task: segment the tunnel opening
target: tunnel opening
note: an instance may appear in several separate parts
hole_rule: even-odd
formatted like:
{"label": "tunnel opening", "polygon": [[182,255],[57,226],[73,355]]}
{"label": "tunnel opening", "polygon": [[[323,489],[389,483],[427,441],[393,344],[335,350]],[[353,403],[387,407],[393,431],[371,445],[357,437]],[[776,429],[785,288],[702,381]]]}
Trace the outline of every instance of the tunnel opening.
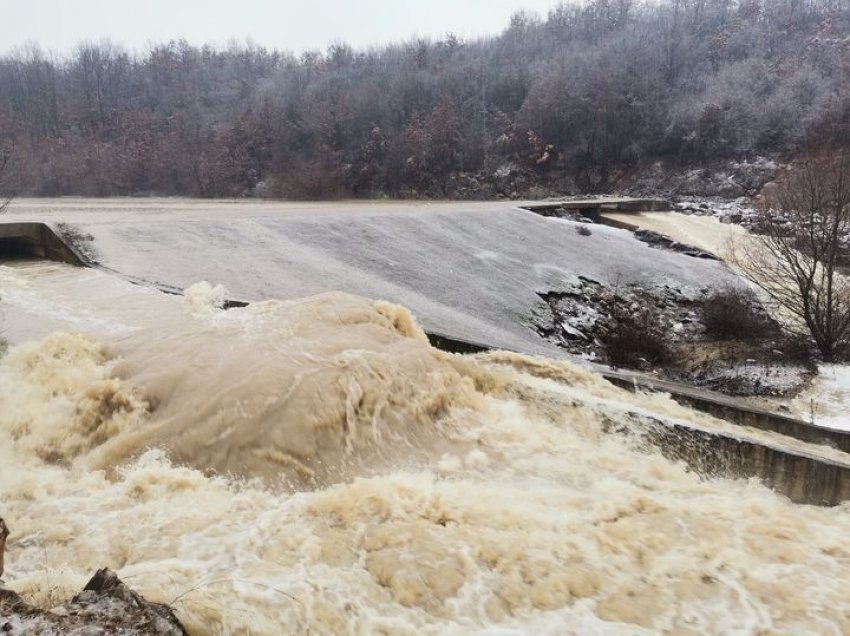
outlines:
{"label": "tunnel opening", "polygon": [[16,260],[36,258],[42,258],[45,256],[39,250],[35,243],[22,237],[0,237],[0,260]]}
{"label": "tunnel opening", "polygon": [[88,263],[48,225],[43,223],[19,222],[0,223],[0,259],[7,259],[38,258],[62,262],[77,266],[86,266]]}

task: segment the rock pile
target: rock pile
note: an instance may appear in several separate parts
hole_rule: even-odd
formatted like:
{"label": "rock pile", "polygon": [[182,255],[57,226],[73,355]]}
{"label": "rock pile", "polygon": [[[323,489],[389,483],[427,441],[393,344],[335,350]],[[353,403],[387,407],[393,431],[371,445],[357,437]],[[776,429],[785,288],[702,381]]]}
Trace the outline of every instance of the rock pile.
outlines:
{"label": "rock pile", "polygon": [[11,635],[40,634],[55,634],[89,636],[120,634],[124,636],[185,636],[186,631],[169,606],[147,601],[120,581],[115,573],[107,569],[101,569],[71,601],[56,609],[48,611],[32,607],[13,591],[0,588],[0,632]]}
{"label": "rock pile", "polygon": [[[169,606],[163,604],[150,602],[124,584],[115,573],[108,569],[101,569],[91,578],[82,591],[62,606],[49,611],[32,606],[13,591],[3,588],[0,580],[0,632],[11,636],[37,634],[92,636],[115,634],[126,636],[185,636],[186,631]],[[4,570],[4,551],[9,532],[4,520],[0,517],[0,577]]]}
{"label": "rock pile", "polygon": [[540,335],[574,353],[593,359],[604,359],[604,339],[611,327],[615,315],[620,312],[650,307],[656,312],[662,327],[669,335],[671,342],[694,337],[704,331],[697,309],[697,301],[705,297],[708,289],[692,289],[667,285],[644,287],[634,284],[610,288],[590,278],[579,276],[557,289],[539,294],[543,302],[533,312],[532,325]]}

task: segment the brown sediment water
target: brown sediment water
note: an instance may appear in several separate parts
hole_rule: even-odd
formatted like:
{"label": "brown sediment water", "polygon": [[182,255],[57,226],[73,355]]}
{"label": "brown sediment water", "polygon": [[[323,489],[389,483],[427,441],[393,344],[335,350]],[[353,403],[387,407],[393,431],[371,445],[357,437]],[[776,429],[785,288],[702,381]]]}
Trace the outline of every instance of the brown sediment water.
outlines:
{"label": "brown sediment water", "polygon": [[149,599],[172,603],[191,633],[446,634],[849,633],[850,629],[850,507],[819,508],[794,504],[754,481],[707,478],[665,458],[644,442],[636,413],[720,431],[726,425],[655,395],[630,394],[571,364],[502,353],[460,357],[434,350],[408,311],[395,305],[338,293],[219,311],[222,290],[200,284],[184,299],[155,294],[97,272],[21,264],[0,269],[0,302],[13,346],[0,361],[0,510],[13,532],[7,550],[5,581],[29,600],[50,608],[81,586],[94,567],[108,566]]}

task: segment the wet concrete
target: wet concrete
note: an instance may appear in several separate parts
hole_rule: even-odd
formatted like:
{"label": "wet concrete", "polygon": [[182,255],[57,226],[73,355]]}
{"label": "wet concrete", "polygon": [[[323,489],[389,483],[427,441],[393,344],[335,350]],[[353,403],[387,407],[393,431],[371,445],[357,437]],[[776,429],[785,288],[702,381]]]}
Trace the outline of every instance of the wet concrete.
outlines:
{"label": "wet concrete", "polygon": [[775,432],[804,442],[828,446],[850,454],[850,432],[817,426],[791,417],[756,408],[737,399],[715,392],[699,389],[633,372],[605,370],[601,373],[607,380],[620,387],[632,390],[638,387],[642,390],[659,391],[670,394],[677,402],[694,409],[733,423],[762,430]]}
{"label": "wet concrete", "polygon": [[667,458],[684,462],[701,474],[726,476],[736,478],[757,478],[775,491],[784,495],[796,503],[831,506],[850,500],[850,462],[838,462],[774,445],[757,442],[746,438],[719,434],[688,426],[659,422],[647,428],[647,438]]}

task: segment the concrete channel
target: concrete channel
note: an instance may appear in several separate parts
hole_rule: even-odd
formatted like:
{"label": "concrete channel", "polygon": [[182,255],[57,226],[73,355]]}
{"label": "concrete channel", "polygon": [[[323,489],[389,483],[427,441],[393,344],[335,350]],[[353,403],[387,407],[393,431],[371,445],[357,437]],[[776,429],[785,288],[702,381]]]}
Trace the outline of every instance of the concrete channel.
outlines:
{"label": "concrete channel", "polygon": [[74,248],[61,239],[51,227],[44,223],[30,222],[0,222],[0,257],[32,257],[62,262],[77,266],[86,266],[91,265]]}
{"label": "concrete channel", "polygon": [[[846,462],[836,461],[775,444],[764,444],[748,439],[743,428],[741,437],[719,434],[680,424],[659,423],[648,428],[648,437],[667,457],[684,461],[698,472],[734,477],[755,477],[795,502],[831,506],[850,500],[850,455]],[[827,446],[845,453],[850,453],[850,433],[819,427],[785,416],[753,408],[730,397],[634,373],[595,367],[596,371],[613,384],[629,390],[661,391],[670,394],[674,400],[700,411],[739,425],[776,433],[810,444]],[[58,261],[77,266],[98,267],[67,242],[48,224],[37,222],[0,222],[0,257],[33,257]],[[487,344],[456,338],[448,334],[430,332],[428,336],[433,346],[452,353],[475,353],[492,349]],[[246,301],[230,300],[226,307],[245,306]],[[182,293],[177,287],[161,288],[165,293]],[[621,201],[610,205],[640,205],[636,203]],[[150,284],[127,276],[133,283]]]}
{"label": "concrete channel", "polygon": [[596,223],[603,222],[603,216],[605,212],[634,213],[660,211],[669,211],[673,208],[669,201],[659,199],[605,196],[591,199],[571,199],[522,205],[523,209],[545,216],[562,216],[576,214],[591,220]]}

